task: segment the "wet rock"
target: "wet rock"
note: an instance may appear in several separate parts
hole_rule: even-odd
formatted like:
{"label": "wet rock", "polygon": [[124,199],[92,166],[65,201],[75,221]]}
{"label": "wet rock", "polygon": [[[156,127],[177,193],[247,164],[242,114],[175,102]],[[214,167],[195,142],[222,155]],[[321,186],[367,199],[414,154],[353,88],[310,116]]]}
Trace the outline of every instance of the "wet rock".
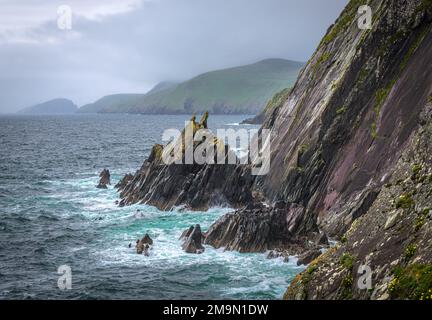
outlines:
{"label": "wet rock", "polygon": [[[162,210],[170,210],[176,206],[184,206],[192,210],[206,211],[210,206],[229,205],[237,208],[252,202],[251,186],[255,177],[251,176],[249,166],[238,166],[238,159],[233,151],[214,136],[218,144],[218,149],[225,150],[225,164],[231,158],[235,159],[235,163],[223,165],[217,164],[199,164],[195,162],[191,164],[185,164],[183,151],[181,160],[182,164],[165,164],[162,157],[164,146],[160,145],[155,145],[147,159],[139,170],[133,176],[127,175],[117,184],[121,199],[120,206],[142,203],[153,205]],[[199,128],[206,128],[208,114],[205,114],[199,123],[195,123],[195,116],[191,120],[192,131],[196,132]],[[193,148],[202,147],[213,140],[208,139],[200,142],[194,143]],[[184,139],[185,129],[179,139]]]}
{"label": "wet rock", "polygon": [[193,231],[194,230],[194,226],[190,226],[188,230],[187,228],[185,231],[184,230],[179,239],[180,240],[187,239]]}
{"label": "wet rock", "polygon": [[311,250],[304,253],[299,256],[298,257],[297,265],[299,266],[302,265],[307,265],[317,258],[322,254],[320,250]]}
{"label": "wet rock", "polygon": [[182,246],[182,248],[185,252],[193,254],[199,254],[203,253],[205,249],[202,244],[204,237],[203,233],[201,232],[201,228],[199,224],[198,224],[191,230],[191,228],[190,228],[184,232],[185,238],[186,236],[185,241]]}
{"label": "wet rock", "polygon": [[116,189],[121,189],[125,188],[128,184],[133,178],[134,176],[131,174],[126,174],[115,186]]}
{"label": "wet rock", "polygon": [[110,185],[110,171],[107,169],[103,169],[99,175],[100,178],[99,183],[97,186],[97,188],[102,189],[107,189],[107,185]]}
{"label": "wet rock", "polygon": [[147,234],[145,234],[143,238],[139,240],[136,241],[136,248],[137,254],[143,254],[147,256],[149,255],[149,250],[151,245],[153,245],[153,241],[149,235]]}
{"label": "wet rock", "polygon": [[284,262],[287,263],[289,262],[289,254],[287,251],[283,251],[273,250],[269,252],[267,256],[267,259],[275,259],[280,258],[282,257]]}
{"label": "wet rock", "polygon": [[305,222],[305,209],[301,206],[296,204],[278,203],[277,207],[266,207],[262,206],[261,209],[254,209],[250,210],[246,208],[224,215],[210,227],[205,240],[205,243],[217,248],[223,247],[227,250],[235,250],[241,252],[264,252],[268,250],[279,249],[293,249],[303,245],[307,246],[307,239],[306,235],[313,232],[317,232],[317,227],[312,223]]}

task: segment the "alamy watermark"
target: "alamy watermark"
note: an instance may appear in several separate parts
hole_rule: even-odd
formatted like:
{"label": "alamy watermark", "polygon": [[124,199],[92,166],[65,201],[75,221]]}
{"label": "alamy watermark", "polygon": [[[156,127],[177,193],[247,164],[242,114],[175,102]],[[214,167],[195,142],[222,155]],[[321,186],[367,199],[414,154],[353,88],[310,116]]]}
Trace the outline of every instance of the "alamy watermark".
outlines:
{"label": "alamy watermark", "polygon": [[[162,139],[164,143],[167,143],[162,152],[162,159],[165,164],[195,164],[235,165],[237,164],[244,165],[251,164],[251,175],[266,175],[270,169],[271,139],[271,130],[265,129],[253,129],[249,130],[243,129],[236,130],[232,129],[218,129],[215,136],[208,128],[202,128],[196,129],[196,124],[192,120],[185,123],[185,129],[181,131],[177,129],[168,129],[163,132]],[[232,148],[240,151],[236,153]]]}
{"label": "alamy watermark", "polygon": [[66,5],[62,5],[57,8],[57,25],[58,29],[63,30],[71,30],[72,28],[72,10],[70,6]]}
{"label": "alamy watermark", "polygon": [[61,275],[58,279],[57,284],[59,289],[62,290],[71,290],[72,288],[72,271],[70,266],[66,265],[62,265],[58,267],[57,273]]}

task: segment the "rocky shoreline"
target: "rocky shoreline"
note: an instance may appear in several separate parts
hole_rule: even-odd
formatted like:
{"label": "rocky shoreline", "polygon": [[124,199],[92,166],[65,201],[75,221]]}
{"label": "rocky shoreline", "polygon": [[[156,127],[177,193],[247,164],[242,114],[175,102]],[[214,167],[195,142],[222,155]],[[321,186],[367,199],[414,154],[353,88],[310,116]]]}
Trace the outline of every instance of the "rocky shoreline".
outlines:
{"label": "rocky shoreline", "polygon": [[[426,297],[423,289],[432,289],[431,230],[431,178],[432,162],[430,158],[432,86],[432,6],[429,0],[373,0],[368,2],[375,14],[372,29],[359,29],[355,22],[359,1],[351,0],[337,21],[328,31],[313,56],[300,74],[296,84],[276,107],[266,113],[263,126],[273,131],[270,173],[265,176],[252,176],[250,165],[188,165],[164,164],[161,159],[163,146],[156,145],[142,167],[134,175],[128,175],[117,184],[122,206],[140,203],[151,205],[167,211],[177,206],[199,211],[215,206],[228,206],[237,210],[219,218],[204,235],[196,226],[186,232],[184,248],[193,253],[202,253],[202,243],[220,248],[242,252],[271,252],[268,257],[298,255],[300,261],[311,266],[292,282],[285,295],[285,299],[418,299]],[[357,270],[371,270],[373,286],[358,286],[360,275]],[[320,255],[321,249],[328,246],[328,238],[337,239],[339,244]],[[193,129],[206,128],[207,116],[198,123],[193,119]],[[407,284],[414,285],[416,281],[421,290],[413,292]]]}

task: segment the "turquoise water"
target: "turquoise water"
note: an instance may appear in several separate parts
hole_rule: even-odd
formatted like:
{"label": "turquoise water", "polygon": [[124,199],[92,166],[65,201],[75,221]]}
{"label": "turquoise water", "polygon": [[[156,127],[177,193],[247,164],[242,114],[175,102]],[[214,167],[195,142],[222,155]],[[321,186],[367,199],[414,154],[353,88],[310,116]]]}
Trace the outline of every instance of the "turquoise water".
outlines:
{"label": "turquoise water", "polygon": [[[163,129],[182,126],[186,116],[81,115],[77,116],[30,117],[4,116],[0,118],[0,140],[1,144],[0,183],[0,299],[42,298],[60,299],[280,299],[290,280],[302,269],[295,265],[295,258],[285,264],[281,259],[267,260],[265,254],[241,254],[208,247],[203,255],[190,255],[183,252],[178,239],[183,230],[198,222],[204,230],[220,216],[230,211],[230,208],[213,208],[207,212],[193,212],[177,210],[162,212],[153,207],[142,205],[120,208],[115,205],[118,195],[112,186],[107,190],[96,189],[99,171],[105,167],[110,168],[113,186],[125,173],[133,172],[140,167],[153,144],[159,141]],[[61,265],[69,265],[72,271],[72,289],[63,291],[57,288],[57,268]],[[245,116],[212,116],[209,123],[211,128],[242,127],[237,125]],[[134,242],[148,232],[155,241],[149,257],[135,254]],[[135,215],[138,208],[142,215]]]}

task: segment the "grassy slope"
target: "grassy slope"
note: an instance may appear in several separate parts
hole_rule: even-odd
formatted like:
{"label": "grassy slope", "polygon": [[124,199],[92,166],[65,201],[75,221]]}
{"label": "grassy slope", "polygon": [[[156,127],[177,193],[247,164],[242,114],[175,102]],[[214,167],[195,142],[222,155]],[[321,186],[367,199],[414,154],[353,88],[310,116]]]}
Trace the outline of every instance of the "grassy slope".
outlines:
{"label": "grassy slope", "polygon": [[293,85],[302,66],[302,63],[279,59],[269,59],[250,65],[205,73],[190,80],[164,90],[136,97],[128,101],[115,102],[109,101],[99,101],[98,106],[104,105],[100,112],[160,113],[187,113],[209,111],[215,113],[229,113],[248,114],[260,112],[265,106],[268,100],[277,92]]}

